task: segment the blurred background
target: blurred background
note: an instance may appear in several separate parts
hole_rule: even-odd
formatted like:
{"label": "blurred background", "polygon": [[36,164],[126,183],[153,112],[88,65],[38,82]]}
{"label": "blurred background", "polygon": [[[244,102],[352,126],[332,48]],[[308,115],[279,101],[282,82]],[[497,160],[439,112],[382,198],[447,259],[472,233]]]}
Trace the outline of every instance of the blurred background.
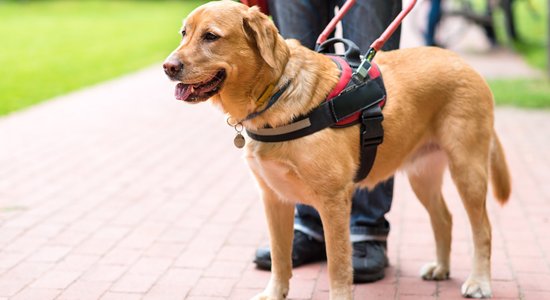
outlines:
{"label": "blurred background", "polygon": [[[64,93],[109,79],[162,61],[179,40],[177,29],[181,24],[181,19],[193,8],[205,2],[197,0],[163,1],[0,1],[0,115],[15,111]],[[492,22],[497,35],[497,47],[505,47],[519,53],[533,68],[549,74],[548,59],[548,0],[514,0],[511,4],[517,34],[514,40],[506,32],[506,14],[499,5],[494,5]],[[475,16],[484,16],[487,4],[496,0],[442,0],[442,20],[437,28],[438,45],[451,48],[465,39],[472,27],[481,27]],[[499,103],[533,107],[546,107],[550,105],[550,89],[547,77],[527,80],[519,78],[512,81],[492,80],[491,85]],[[430,0],[422,1],[408,20],[412,25],[412,34],[420,36],[424,33]]]}

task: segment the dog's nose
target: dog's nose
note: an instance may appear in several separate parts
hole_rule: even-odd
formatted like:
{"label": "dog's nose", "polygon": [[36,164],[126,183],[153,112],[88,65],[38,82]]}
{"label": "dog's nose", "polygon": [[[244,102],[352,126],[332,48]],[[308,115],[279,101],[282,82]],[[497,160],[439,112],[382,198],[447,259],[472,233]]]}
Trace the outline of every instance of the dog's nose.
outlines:
{"label": "dog's nose", "polygon": [[181,70],[183,69],[183,65],[181,62],[177,61],[168,61],[163,64],[164,72],[170,77],[174,77],[178,75]]}

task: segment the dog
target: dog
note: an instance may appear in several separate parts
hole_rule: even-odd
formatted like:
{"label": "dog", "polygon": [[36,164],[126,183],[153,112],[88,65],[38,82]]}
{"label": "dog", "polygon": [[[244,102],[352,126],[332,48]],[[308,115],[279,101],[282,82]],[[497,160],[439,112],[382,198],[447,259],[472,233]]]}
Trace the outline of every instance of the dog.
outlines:
{"label": "dog", "polygon": [[[387,102],[383,111],[384,140],[380,147],[369,175],[358,183],[353,180],[359,165],[359,126],[328,128],[307,136],[289,141],[272,143],[248,140],[245,149],[245,158],[260,189],[269,228],[272,259],[272,273],[267,288],[253,299],[284,299],[288,293],[292,266],[291,259],[294,207],[297,202],[314,206],[320,214],[324,225],[331,299],[352,299],[352,271],[349,227],[352,193],[357,188],[372,187],[390,177],[398,170],[405,171],[416,195],[429,213],[437,248],[435,261],[427,264],[421,269],[421,277],[426,280],[443,280],[449,277],[452,219],[441,192],[443,172],[448,167],[469,217],[475,248],[471,273],[460,289],[464,297],[484,298],[491,297],[491,228],[486,209],[486,201],[489,178],[496,199],[502,204],[507,203],[511,190],[510,177],[504,153],[494,128],[494,103],[492,94],[484,79],[457,55],[447,50],[430,47],[422,47],[378,53],[375,60],[381,70],[387,91]],[[306,114],[320,105],[339,80],[340,70],[330,58],[301,46],[296,40],[284,40],[268,17],[258,10],[233,1],[209,2],[197,8],[184,20],[181,42],[165,61],[163,67],[170,79],[178,82],[175,93],[177,99],[193,104],[208,100],[230,117],[229,121],[248,130],[257,130],[268,127],[275,128],[291,123],[294,118]],[[278,100],[269,107],[263,99],[276,91],[282,91]]]}

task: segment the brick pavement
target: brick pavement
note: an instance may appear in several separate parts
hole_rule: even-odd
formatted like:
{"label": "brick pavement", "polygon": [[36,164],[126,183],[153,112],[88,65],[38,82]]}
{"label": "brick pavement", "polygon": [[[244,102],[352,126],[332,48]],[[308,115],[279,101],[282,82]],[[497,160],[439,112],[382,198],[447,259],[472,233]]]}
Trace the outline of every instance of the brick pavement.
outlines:
{"label": "brick pavement", "polygon": [[[266,243],[267,233],[261,202],[239,151],[232,146],[233,130],[226,125],[222,115],[208,105],[188,106],[172,99],[173,84],[166,81],[159,66],[68,95],[0,119],[0,299],[183,299],[196,300],[247,299],[265,286],[270,273],[256,270],[251,262],[255,247]],[[549,231],[550,205],[550,133],[550,112],[499,108],[496,115],[496,127],[506,151],[513,176],[513,195],[508,205],[501,207],[490,197],[488,205],[494,232],[493,273],[494,299],[550,299],[550,238]],[[355,299],[460,299],[460,285],[467,275],[471,254],[470,233],[466,217],[455,190],[447,177],[444,193],[454,218],[451,280],[441,282],[423,282],[418,275],[420,266],[433,258],[434,246],[427,214],[413,195],[404,176],[397,174],[393,208],[389,215],[392,229],[389,239],[390,266],[385,279],[373,284],[355,285]],[[325,263],[295,269],[289,299],[328,299],[328,281]]]}

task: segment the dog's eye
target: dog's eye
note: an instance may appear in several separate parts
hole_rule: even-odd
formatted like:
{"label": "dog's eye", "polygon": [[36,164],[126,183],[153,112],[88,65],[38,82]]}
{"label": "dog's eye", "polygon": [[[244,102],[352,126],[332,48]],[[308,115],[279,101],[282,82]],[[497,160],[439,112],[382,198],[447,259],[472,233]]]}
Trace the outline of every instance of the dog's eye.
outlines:
{"label": "dog's eye", "polygon": [[210,32],[208,32],[204,34],[203,39],[207,41],[214,41],[219,39],[221,37],[217,35]]}
{"label": "dog's eye", "polygon": [[181,33],[182,38],[184,38],[186,34],[186,30],[182,30]]}

